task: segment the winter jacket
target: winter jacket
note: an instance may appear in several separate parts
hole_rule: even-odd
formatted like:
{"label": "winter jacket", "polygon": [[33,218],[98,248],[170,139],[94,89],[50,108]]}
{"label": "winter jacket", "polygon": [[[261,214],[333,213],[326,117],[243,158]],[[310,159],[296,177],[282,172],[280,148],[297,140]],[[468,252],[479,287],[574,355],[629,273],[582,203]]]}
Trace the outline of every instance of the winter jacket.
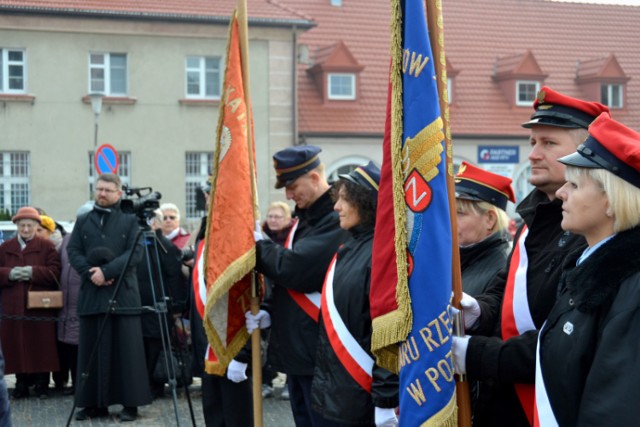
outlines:
{"label": "winter jacket", "polygon": [[[2,294],[2,314],[6,316],[53,317],[57,316],[57,310],[27,309],[27,296],[29,288],[34,291],[57,290],[60,271],[60,258],[52,242],[34,236],[22,250],[17,236],[0,245],[0,287]],[[5,358],[5,373],[34,373],[54,371],[59,369],[58,363],[55,322],[12,319],[4,318],[0,326],[2,346]],[[9,280],[10,271],[15,267],[32,266],[32,279],[27,281],[15,281]]]}
{"label": "winter jacket", "polygon": [[576,262],[581,252],[574,253],[567,261],[560,286],[559,296],[540,335],[540,360],[544,383],[554,415],[560,426],[626,426],[637,425],[640,418],[639,392],[640,370],[640,227],[619,233],[600,247],[577,267]]}
{"label": "winter jacket", "polygon": [[508,234],[505,232],[496,232],[475,244],[463,247],[460,247],[460,256],[463,291],[472,296],[477,296],[483,294],[496,275],[504,268],[510,249]]}
{"label": "winter jacket", "polygon": [[[369,426],[374,424],[374,407],[393,408],[398,405],[398,379],[396,375],[374,364],[372,375],[373,379],[372,389],[370,393],[356,382],[340,361],[328,337],[325,319],[321,313],[315,366],[311,392],[313,408],[325,418],[347,425],[365,425]],[[358,226],[351,230],[352,237],[338,250],[333,282],[333,289],[335,306],[346,327],[361,347],[375,360],[370,350],[372,329],[369,308],[369,295],[373,238],[373,228],[367,229]]]}
{"label": "winter jacket", "polygon": [[[528,258],[527,281],[527,295],[530,313],[536,329],[503,341],[501,335],[501,312],[510,258],[506,268],[493,281],[485,293],[477,298],[481,307],[481,315],[478,328],[472,331],[473,336],[469,342],[466,358],[466,367],[469,380],[481,380],[473,414],[474,426],[525,426],[529,424],[515,391],[514,383],[534,384],[535,378],[535,360],[538,331],[542,326],[554,304],[563,263],[568,254],[587,245],[583,238],[564,231],[560,226],[562,218],[561,200],[556,199],[550,202],[546,194],[536,189],[518,205],[517,210],[529,230],[525,245]],[[514,248],[524,228],[520,227],[514,239]]]}
{"label": "winter jacket", "polygon": [[60,255],[62,270],[60,280],[61,287],[63,291],[64,305],[59,314],[60,319],[57,326],[57,333],[58,341],[73,345],[78,345],[79,337],[79,321],[77,317],[77,301],[82,279],[70,264],[67,249],[71,234],[66,234],[63,239],[60,249]]}
{"label": "winter jacket", "polygon": [[[103,212],[96,207],[91,211],[77,218],[67,250],[71,264],[83,279],[79,295],[77,311],[80,316],[104,313],[109,309],[109,300],[115,299],[113,314],[123,314],[141,306],[136,274],[137,265],[142,255],[142,239],[136,242],[139,227],[135,216],[121,212],[118,203],[110,208],[110,212]],[[91,282],[89,268],[99,266],[102,270],[106,280],[114,279],[113,284],[108,286],[96,286]],[[114,295],[119,280],[122,275],[122,282]]]}
{"label": "winter jacket", "polygon": [[333,202],[328,191],[305,210],[296,209],[299,221],[293,242],[293,249],[287,249],[270,240],[257,241],[256,269],[274,282],[272,299],[263,303],[263,308],[270,312],[272,321],[268,359],[275,370],[293,375],[312,375],[313,371],[318,331],[318,324],[297,305],[289,293],[288,288],[302,293],[321,292],[327,268],[339,245],[347,239],[348,233],[340,228],[338,216],[333,210]]}

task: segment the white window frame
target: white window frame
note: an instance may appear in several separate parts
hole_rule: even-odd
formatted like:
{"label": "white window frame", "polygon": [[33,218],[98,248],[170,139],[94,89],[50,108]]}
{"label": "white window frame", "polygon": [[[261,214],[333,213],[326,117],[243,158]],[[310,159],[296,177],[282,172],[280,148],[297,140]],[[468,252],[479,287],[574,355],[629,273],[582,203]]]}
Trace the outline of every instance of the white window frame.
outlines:
{"label": "white window frame", "polygon": [[[17,48],[6,48],[0,47],[0,93],[12,94],[17,94],[26,93],[27,81],[27,63],[26,50]],[[22,88],[18,89],[11,89],[9,83],[10,79],[9,68],[17,66],[22,67],[22,73],[21,77],[22,81]],[[9,54],[13,52],[18,52],[22,53],[22,61],[9,60]]]}
{"label": "white window frame", "polygon": [[[122,185],[131,185],[131,152],[118,152],[118,156],[119,162],[117,175],[119,176]],[[94,151],[90,151],[88,154],[89,166],[88,173],[89,171],[88,179],[90,200],[93,200],[94,196],[94,189],[95,181],[97,177],[95,168],[94,157]]]}
{"label": "white window frame", "polygon": [[338,180],[340,174],[347,174],[351,172],[359,166],[363,166],[369,163],[371,159],[365,157],[359,156],[350,156],[338,160],[333,163],[328,167],[326,171],[327,181],[332,183]]}
{"label": "white window frame", "polygon": [[202,216],[205,212],[196,210],[196,190],[204,185],[211,174],[213,165],[213,152],[185,152],[185,207],[186,213],[185,217],[188,219],[195,219]]}
{"label": "white window frame", "polygon": [[[327,73],[327,91],[328,99],[333,100],[356,100],[356,77],[354,73]],[[349,77],[351,84],[351,92],[348,94],[334,93],[332,88],[334,88],[332,80],[334,78],[340,78]]]}
{"label": "white window frame", "polygon": [[30,181],[31,175],[30,152],[26,151],[0,151],[0,211],[5,209],[14,213],[21,207],[31,205],[31,186]]}
{"label": "white window frame", "polygon": [[[188,56],[185,60],[185,97],[189,99],[209,99],[218,100],[221,98],[222,82],[222,66],[223,62],[221,57],[213,56]],[[214,87],[215,94],[209,95],[206,94],[208,72],[217,73],[218,82]],[[197,73],[198,77],[198,93],[189,93],[189,73]],[[209,71],[206,67],[206,60],[212,60],[217,61],[216,68]],[[198,67],[189,67],[189,60],[198,60]]]}
{"label": "white window frame", "polygon": [[[612,109],[622,109],[624,106],[624,84],[614,84],[602,83],[601,86],[601,96],[604,88],[606,88],[607,92],[606,96],[607,96],[606,100],[603,98],[601,101],[602,103]],[[613,92],[614,87],[619,88],[619,104],[615,105],[612,104]]]}
{"label": "white window frame", "polygon": [[[517,106],[532,106],[536,98],[536,96],[540,89],[540,82],[538,81],[517,80],[515,83],[516,85],[515,101]],[[521,85],[535,85],[535,90],[533,95],[533,99],[529,101],[521,101],[520,98],[521,89]]]}
{"label": "white window frame", "polygon": [[[101,93],[107,96],[128,96],[129,86],[129,75],[128,71],[129,67],[128,62],[128,57],[126,53],[111,53],[91,52],[88,59],[89,63],[89,80],[88,85],[89,89],[89,93]],[[125,77],[124,78],[125,89],[120,93],[112,88],[112,76],[115,65],[112,67],[112,56],[116,56],[114,55],[123,56],[125,61],[124,70]],[[93,70],[103,70],[103,79],[99,80],[103,82],[104,90],[94,87],[94,80],[92,74]],[[103,64],[92,63],[92,56],[102,56],[103,60]]]}

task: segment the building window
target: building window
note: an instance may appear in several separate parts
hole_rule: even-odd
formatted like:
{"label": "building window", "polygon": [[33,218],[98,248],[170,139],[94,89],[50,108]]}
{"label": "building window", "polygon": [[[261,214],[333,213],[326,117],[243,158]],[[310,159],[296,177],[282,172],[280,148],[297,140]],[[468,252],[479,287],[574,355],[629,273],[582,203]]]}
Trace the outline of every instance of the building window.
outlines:
{"label": "building window", "polygon": [[186,62],[186,98],[193,98],[219,99],[221,94],[221,57],[187,57]]}
{"label": "building window", "polygon": [[447,78],[447,101],[450,106],[452,103],[452,96],[453,90],[452,92],[453,84],[453,79],[451,78]]}
{"label": "building window", "polygon": [[10,49],[0,48],[0,93],[24,93],[26,86],[25,82],[26,78],[26,57],[24,49]]}
{"label": "building window", "polygon": [[355,74],[344,74],[330,73],[328,76],[328,98],[332,100],[355,100]]}
{"label": "building window", "polygon": [[332,184],[339,179],[339,175],[343,174],[347,174],[351,172],[359,166],[363,166],[369,163],[370,159],[358,156],[350,156],[341,159],[335,162],[328,167],[326,171],[327,177],[328,182]]}
{"label": "building window", "polygon": [[29,152],[0,152],[0,211],[5,210],[15,213],[21,207],[30,205],[30,156]]}
{"label": "building window", "polygon": [[186,203],[186,217],[191,219],[199,217],[203,215],[205,208],[204,203],[198,203],[199,194],[201,194],[202,185],[206,182],[212,171],[213,157],[213,152],[187,152],[185,159],[185,171],[186,181],[185,185]]}
{"label": "building window", "polygon": [[126,54],[107,53],[91,53],[89,57],[90,76],[89,93],[101,93],[110,96],[127,96],[127,58]]}
{"label": "building window", "polygon": [[[123,185],[131,185],[131,153],[127,152],[118,152],[119,165],[118,166],[118,175]],[[94,187],[96,175],[94,160],[94,152],[89,152],[89,190],[90,200],[93,200],[94,196]]]}
{"label": "building window", "polygon": [[516,106],[531,106],[535,100],[538,92],[540,89],[540,83],[535,81],[516,81]]}
{"label": "building window", "polygon": [[611,108],[623,108],[623,86],[619,84],[601,84],[601,102],[605,105]]}

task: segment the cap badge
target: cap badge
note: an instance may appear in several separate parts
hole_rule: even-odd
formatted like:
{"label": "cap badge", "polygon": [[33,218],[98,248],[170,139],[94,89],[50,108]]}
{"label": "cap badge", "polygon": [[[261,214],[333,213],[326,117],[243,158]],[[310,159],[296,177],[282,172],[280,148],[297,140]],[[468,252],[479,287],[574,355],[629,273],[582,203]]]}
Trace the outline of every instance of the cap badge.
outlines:
{"label": "cap badge", "polygon": [[545,98],[546,94],[547,93],[543,90],[540,90],[537,95],[537,99],[539,103],[544,103]]}

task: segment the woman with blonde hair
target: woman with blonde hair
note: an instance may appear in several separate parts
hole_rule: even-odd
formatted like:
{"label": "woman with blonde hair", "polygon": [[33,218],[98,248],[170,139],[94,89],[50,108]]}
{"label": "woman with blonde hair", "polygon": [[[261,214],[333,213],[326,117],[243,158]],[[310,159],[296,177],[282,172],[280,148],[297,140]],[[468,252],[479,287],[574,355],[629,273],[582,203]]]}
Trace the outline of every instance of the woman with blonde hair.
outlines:
{"label": "woman with blonde hair", "polygon": [[640,377],[640,242],[640,134],[611,119],[608,114],[603,113],[589,126],[589,136],[575,153],[558,159],[566,166],[566,183],[555,194],[562,202],[562,229],[585,237],[588,247],[567,258],[558,289],[558,299],[539,334],[536,376],[536,408],[540,425],[609,425],[613,426],[636,425],[640,416],[640,406],[636,404]]}
{"label": "woman with blonde hair", "polygon": [[472,296],[477,296],[483,293],[496,274],[504,267],[510,249],[508,229],[509,219],[505,211],[508,201],[515,202],[514,192],[511,186],[511,179],[481,169],[463,161],[455,178],[458,240],[460,251],[463,291]]}

